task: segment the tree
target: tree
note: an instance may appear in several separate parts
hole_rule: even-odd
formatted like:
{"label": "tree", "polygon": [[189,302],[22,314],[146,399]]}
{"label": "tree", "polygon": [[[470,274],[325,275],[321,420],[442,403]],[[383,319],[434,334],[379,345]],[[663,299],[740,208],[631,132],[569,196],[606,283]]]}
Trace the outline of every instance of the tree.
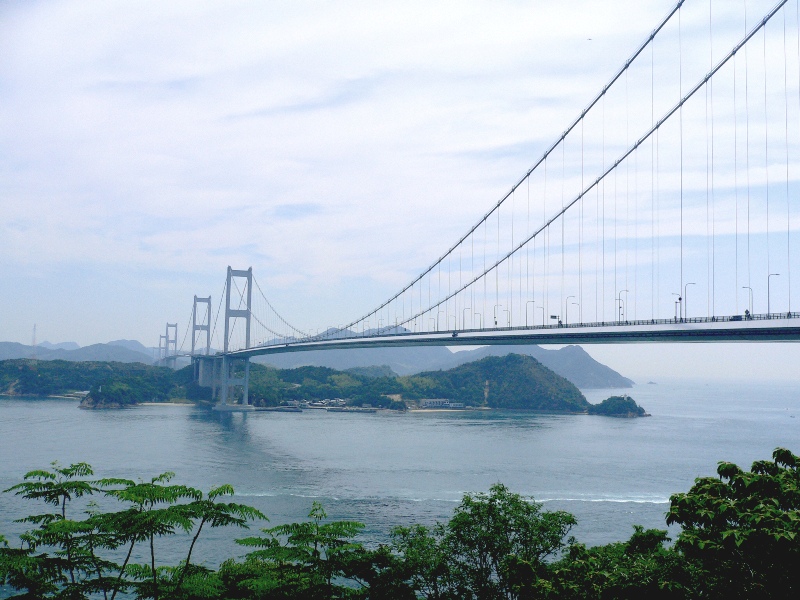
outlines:
{"label": "tree", "polygon": [[626,542],[618,542],[591,548],[579,543],[571,544],[564,558],[553,565],[545,596],[562,600],[616,599],[620,600],[645,598],[657,600],[679,600],[698,597],[697,572],[684,556],[665,545],[670,540],[665,530],[646,530],[636,524],[632,537]]}
{"label": "tree", "polygon": [[307,522],[295,523],[262,529],[266,536],[257,536],[236,540],[243,546],[257,549],[247,554],[244,563],[228,561],[221,566],[220,574],[228,589],[235,593],[249,592],[253,598],[340,598],[353,597],[356,592],[352,587],[338,584],[337,580],[349,577],[353,558],[363,552],[363,547],[354,541],[354,537],[364,528],[364,524],[348,521],[323,522],[327,516],[321,504],[314,502]]}
{"label": "tree", "polygon": [[678,524],[683,528],[677,539],[677,548],[691,559],[698,561],[706,573],[706,581],[711,597],[726,598],[797,598],[800,592],[800,459],[784,448],[777,448],[773,453],[773,461],[755,461],[748,473],[730,462],[720,462],[717,468],[718,478],[698,478],[689,492],[671,496],[667,524]]}
{"label": "tree", "polygon": [[538,577],[544,573],[545,559],[558,553],[565,545],[565,538],[576,521],[571,514],[561,511],[549,512],[541,510],[541,505],[511,492],[501,484],[494,484],[488,494],[465,495],[447,526],[447,547],[452,556],[460,588],[468,588],[477,600],[487,600],[497,598],[518,598],[535,586]]}
{"label": "tree", "polygon": [[418,593],[432,600],[455,598],[485,600],[528,597],[538,585],[538,578],[546,574],[545,560],[556,555],[565,545],[565,538],[576,521],[572,515],[563,511],[550,512],[541,510],[541,505],[512,492],[501,484],[494,484],[488,494],[466,494],[448,523],[430,529],[423,527],[399,528],[394,531],[394,545],[406,560],[406,576]]}
{"label": "tree", "polygon": [[[6,490],[29,500],[40,500],[57,508],[56,512],[34,515],[19,521],[37,526],[20,537],[22,543],[19,549],[11,549],[4,542],[0,550],[0,582],[28,592],[22,597],[83,599],[102,594],[104,598],[114,600],[120,591],[133,591],[138,598],[177,598],[190,595],[192,584],[196,589],[202,582],[204,570],[191,564],[192,551],[204,527],[238,526],[246,528],[249,521],[266,517],[252,507],[216,501],[219,497],[233,494],[233,488],[226,486],[212,489],[207,496],[197,489],[181,485],[169,485],[173,473],[164,473],[146,482],[118,479],[88,480],[94,472],[87,463],[77,463],[65,468],[54,463],[51,470],[35,470],[25,475],[24,481]],[[177,566],[157,565],[155,539],[173,534],[178,530],[194,532],[184,562]],[[84,519],[74,519],[68,510],[74,500],[89,495],[98,495],[116,499],[126,505],[118,512],[100,512],[92,502],[83,507]],[[129,564],[134,548],[139,543],[149,544],[150,565]],[[109,557],[120,555],[116,549],[124,549],[124,560],[120,565]]]}

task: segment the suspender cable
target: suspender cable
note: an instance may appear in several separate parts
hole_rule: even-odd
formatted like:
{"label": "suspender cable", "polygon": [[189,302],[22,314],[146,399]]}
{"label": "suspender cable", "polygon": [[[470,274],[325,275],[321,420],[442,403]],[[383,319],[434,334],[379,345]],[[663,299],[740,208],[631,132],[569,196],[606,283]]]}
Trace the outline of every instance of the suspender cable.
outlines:
{"label": "suspender cable", "polygon": [[658,25],[610,80],[562,134],[545,152],[542,156],[510,190],[498,201],[494,204],[490,210],[438,259],[398,292],[379,306],[363,316],[344,326],[345,329],[357,324],[373,315],[384,308],[390,302],[398,297],[431,272],[452,252],[481,226],[508,198],[547,158],[574,129],[606,94],[608,91],[655,38],[683,4],[686,0],[679,0]]}
{"label": "suspender cable", "polygon": [[[671,117],[690,99],[711,80],[714,75],[743,47],[755,34],[759,32],[788,0],[781,0],[766,16],[745,35],[723,59],[683,96],[678,103],[671,108],[635,143],[623,152],[616,161],[579,194],[548,220],[539,228],[514,247],[511,251],[500,257],[482,274],[465,284],[464,288],[470,285],[502,264],[513,254],[517,252],[537,236],[548,230],[550,225],[560,218],[585,195],[604,181],[606,177],[643,144]],[[445,298],[432,308],[440,305],[450,298]],[[453,293],[456,294],[463,290],[459,289]]]}

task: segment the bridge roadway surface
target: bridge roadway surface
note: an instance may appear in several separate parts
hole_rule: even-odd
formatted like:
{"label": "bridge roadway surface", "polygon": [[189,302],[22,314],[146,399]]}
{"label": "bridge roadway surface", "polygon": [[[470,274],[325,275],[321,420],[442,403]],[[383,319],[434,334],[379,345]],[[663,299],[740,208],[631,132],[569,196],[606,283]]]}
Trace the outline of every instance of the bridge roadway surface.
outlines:
{"label": "bridge roadway surface", "polygon": [[587,323],[523,327],[513,327],[473,330],[454,330],[418,333],[412,332],[377,334],[336,338],[317,336],[292,342],[266,345],[229,352],[229,357],[248,358],[253,356],[317,350],[349,349],[377,347],[440,346],[468,345],[472,346],[529,344],[546,345],[663,342],[800,342],[800,313],[782,313],[769,315],[755,315],[750,319],[731,317],[697,318],[681,320],[658,320]]}

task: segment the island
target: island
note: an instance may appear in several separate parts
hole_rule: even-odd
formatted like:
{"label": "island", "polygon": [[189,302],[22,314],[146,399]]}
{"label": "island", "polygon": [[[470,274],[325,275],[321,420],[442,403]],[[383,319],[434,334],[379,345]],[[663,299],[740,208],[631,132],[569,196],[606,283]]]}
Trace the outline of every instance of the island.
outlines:
{"label": "island", "polygon": [[588,413],[594,415],[629,418],[642,417],[647,417],[651,416],[628,395],[621,396],[613,396],[606,399],[597,405],[590,405]]}
{"label": "island", "polygon": [[[627,396],[612,397],[597,405],[590,404],[578,387],[529,355],[509,354],[505,356],[489,356],[445,370],[428,371],[399,377],[389,366],[359,367],[341,371],[330,368],[307,366],[285,370],[252,363],[250,373],[249,401],[257,408],[291,407],[408,410],[434,407],[465,410],[498,409],[630,417],[646,416],[646,412]],[[191,366],[176,370],[139,363],[43,361],[19,360],[0,361],[0,394],[48,396],[80,393],[82,408],[124,408],[146,403],[190,402],[209,406],[213,403],[212,390],[193,381]]]}

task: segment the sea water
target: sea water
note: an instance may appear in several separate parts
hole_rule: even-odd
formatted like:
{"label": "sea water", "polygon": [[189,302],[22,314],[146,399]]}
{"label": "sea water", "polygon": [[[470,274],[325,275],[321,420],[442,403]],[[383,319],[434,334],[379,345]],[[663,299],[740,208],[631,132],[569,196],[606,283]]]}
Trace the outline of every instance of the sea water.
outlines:
{"label": "sea water", "polygon": [[[781,445],[800,455],[800,383],[729,383],[684,381],[642,385],[626,390],[584,390],[589,401],[598,402],[613,394],[628,393],[653,416],[647,418],[625,419],[583,415],[561,415],[503,411],[335,413],[313,410],[295,413],[267,412],[224,414],[182,405],[142,406],[126,410],[80,411],[74,401],[60,399],[0,398],[0,489],[18,483],[26,471],[47,467],[55,459],[63,465],[81,461],[90,463],[98,476],[147,480],[167,470],[176,473],[174,481],[206,490],[226,482],[235,486],[236,500],[261,509],[271,521],[253,524],[257,528],[306,519],[313,500],[321,503],[331,518],[361,521],[366,527],[360,539],[369,545],[388,541],[392,526],[446,521],[464,494],[485,491],[496,482],[542,503],[545,510],[567,510],[579,520],[571,535],[590,546],[629,538],[633,524],[664,529],[670,494],[689,490],[696,476],[714,476],[718,460],[732,461],[746,468]],[[209,565],[244,552],[231,540],[253,533],[236,530],[204,533],[195,557]],[[39,511],[43,507],[0,493],[0,532],[11,538],[22,528],[12,520]],[[184,535],[162,545],[165,553],[180,553]]]}

